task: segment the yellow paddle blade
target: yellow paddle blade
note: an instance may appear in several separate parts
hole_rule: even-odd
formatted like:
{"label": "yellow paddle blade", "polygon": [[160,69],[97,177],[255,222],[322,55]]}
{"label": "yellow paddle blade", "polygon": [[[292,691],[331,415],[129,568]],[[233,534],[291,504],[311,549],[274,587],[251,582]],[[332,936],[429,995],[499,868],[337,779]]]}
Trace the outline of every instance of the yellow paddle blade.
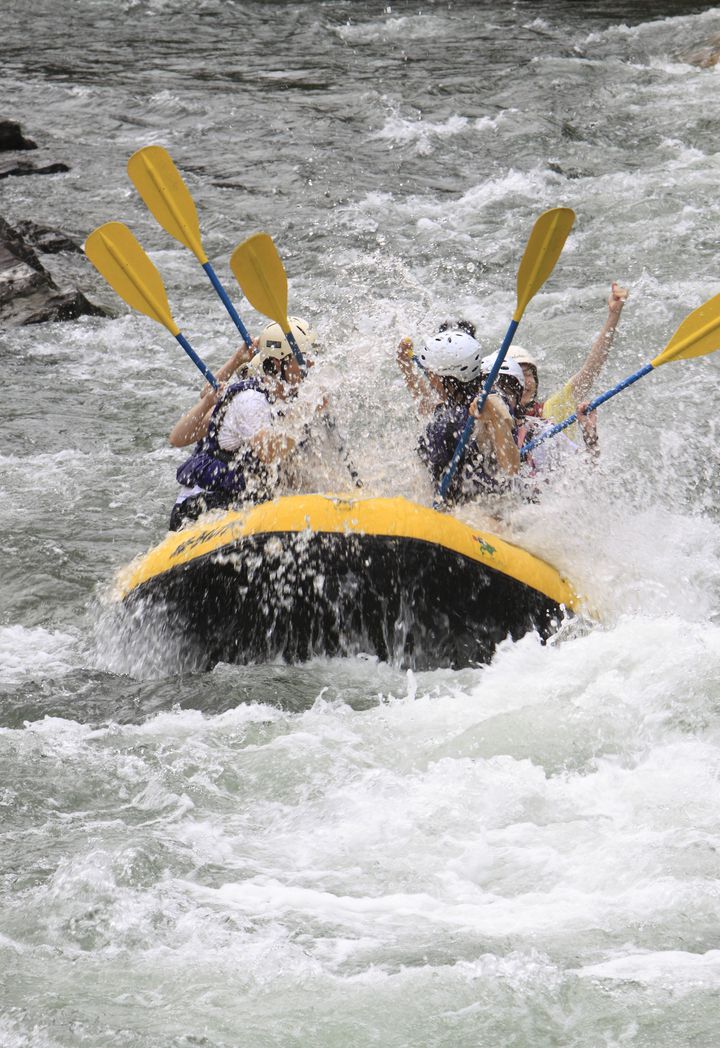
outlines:
{"label": "yellow paddle blade", "polygon": [[88,236],[84,246],[85,254],[118,295],[132,308],[163,324],[173,335],[177,335],[180,330],[172,318],[164,285],[158,271],[130,230],[123,223],[111,222],[99,227]]}
{"label": "yellow paddle blade", "polygon": [[286,272],[272,238],[266,233],[259,233],[251,236],[237,246],[231,257],[230,266],[246,298],[257,311],[277,322],[286,334],[290,329],[287,315],[288,301],[288,286]]}
{"label": "yellow paddle blade", "polygon": [[720,293],[706,302],[691,313],[680,325],[666,347],[651,363],[655,367],[670,361],[680,359],[688,359],[712,353],[720,348]]}
{"label": "yellow paddle blade", "polygon": [[127,166],[128,174],[146,205],[158,222],[170,235],[190,249],[203,266],[208,260],[202,245],[197,211],[190,193],[168,152],[160,146],[148,146],[137,151],[130,158]]}
{"label": "yellow paddle blade", "polygon": [[512,320],[519,322],[528,303],[549,277],[559,257],[575,219],[575,213],[570,208],[555,208],[542,213],[534,224],[518,270],[517,279],[517,307]]}

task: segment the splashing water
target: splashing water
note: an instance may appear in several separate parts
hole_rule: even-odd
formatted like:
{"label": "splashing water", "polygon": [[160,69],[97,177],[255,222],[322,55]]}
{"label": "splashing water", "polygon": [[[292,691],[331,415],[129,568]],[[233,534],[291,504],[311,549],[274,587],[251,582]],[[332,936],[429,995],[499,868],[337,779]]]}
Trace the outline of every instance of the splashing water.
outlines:
{"label": "splashing water", "polygon": [[[117,316],[1,332],[7,410],[3,414],[3,598],[0,624],[2,868],[0,915],[0,1043],[17,1048],[357,1045],[714,1046],[719,1042],[717,918],[720,543],[714,417],[708,401],[719,367],[714,356],[666,366],[602,409],[600,463],[553,479],[541,502],[502,513],[502,534],[553,563],[587,593],[599,620],[593,629],[566,628],[553,643],[505,642],[487,668],[403,673],[368,656],[188,672],[183,642],[147,636],[130,651],[102,607],[115,570],[164,535],[178,461],[165,436],[201,384],[166,332],[127,312],[81,259],[46,257],[49,269],[114,309]],[[431,331],[445,316],[467,316],[494,350],[513,311],[516,266],[535,216],[547,206],[573,206],[579,220],[550,281],[529,305],[517,340],[539,356],[544,394],[576,371],[601,323],[613,278],[632,290],[599,392],[658,354],[686,314],[717,292],[716,67],[692,64],[720,32],[720,11],[703,4],[512,4],[221,4],[216,0],[82,0],[66,12],[42,0],[10,1],[0,74],[12,112],[48,157],[69,163],[69,174],[3,180],[3,217],[56,225],[81,238],[107,219],[127,221],[162,271],[179,324],[215,368],[234,347],[234,334],[194,260],[151,222],[123,173],[128,155],[149,142],[169,148],[197,199],[206,250],[229,289],[228,255],[245,235],[266,228],[277,241],[289,272],[291,311],[312,316],[324,341],[317,379],[327,386],[369,493],[430,498],[413,449],[420,429],[393,359],[399,337]],[[232,293],[251,331],[261,319]]]}

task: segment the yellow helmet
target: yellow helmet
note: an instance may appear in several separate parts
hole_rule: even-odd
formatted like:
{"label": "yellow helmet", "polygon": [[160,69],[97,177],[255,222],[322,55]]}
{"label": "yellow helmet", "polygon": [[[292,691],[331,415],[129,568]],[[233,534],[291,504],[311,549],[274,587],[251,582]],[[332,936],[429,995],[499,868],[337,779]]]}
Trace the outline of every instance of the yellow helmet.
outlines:
{"label": "yellow helmet", "polygon": [[[258,341],[258,349],[250,364],[253,370],[261,370],[265,360],[270,359],[275,359],[279,360],[292,355],[292,349],[279,324],[275,322],[269,324],[261,331]],[[308,355],[317,343],[317,332],[305,319],[297,317],[288,317],[291,331],[303,356]]]}
{"label": "yellow helmet", "polygon": [[519,364],[525,364],[533,369],[536,385],[538,381],[537,361],[527,350],[520,346],[513,345],[507,350],[507,356],[511,358]]}
{"label": "yellow helmet", "polygon": [[517,362],[521,364],[524,363],[531,365],[529,366],[537,367],[537,361],[527,350],[522,347],[517,345],[513,345],[508,349],[507,354]]}

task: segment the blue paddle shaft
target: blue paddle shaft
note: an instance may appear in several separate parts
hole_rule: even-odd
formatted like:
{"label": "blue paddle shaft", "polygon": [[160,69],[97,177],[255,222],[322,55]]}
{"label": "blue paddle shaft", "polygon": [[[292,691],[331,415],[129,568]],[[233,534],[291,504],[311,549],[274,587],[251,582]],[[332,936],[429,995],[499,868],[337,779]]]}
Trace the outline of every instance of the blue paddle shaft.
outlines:
{"label": "blue paddle shaft", "polygon": [[[654,369],[653,364],[649,363],[636,372],[590,402],[585,413],[590,412],[647,374]],[[524,459],[534,448],[568,427],[577,421],[577,412],[555,425],[536,439],[524,446],[520,453]]]}
{"label": "blue paddle shaft", "polygon": [[294,356],[304,375],[307,373],[307,364],[295,338],[291,330],[289,330],[284,334],[292,350]]}
{"label": "blue paddle shaft", "polygon": [[207,274],[210,280],[241,335],[247,347],[251,348],[251,338],[239,315],[236,311],[225,290],[221,284],[210,262],[203,263],[203,268]]}
{"label": "blue paddle shaft", "polygon": [[[459,439],[451,460],[441,480],[438,491],[438,495],[434,503],[436,507],[439,502],[443,501],[474,429],[475,421],[474,416],[468,415],[464,429]],[[520,321],[512,320],[509,326],[501,347],[497,355],[495,363],[486,381],[482,392],[477,401],[479,411],[481,411],[496,379]]]}
{"label": "blue paddle shaft", "polygon": [[196,366],[214,389],[218,389],[219,385],[218,381],[208,367],[196,353],[182,333],[178,333],[175,337],[184,350]]}

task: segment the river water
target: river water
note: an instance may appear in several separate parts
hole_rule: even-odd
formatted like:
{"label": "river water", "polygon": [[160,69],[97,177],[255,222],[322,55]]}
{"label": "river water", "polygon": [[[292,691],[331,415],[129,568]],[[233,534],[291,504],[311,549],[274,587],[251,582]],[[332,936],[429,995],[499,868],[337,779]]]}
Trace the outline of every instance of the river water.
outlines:
{"label": "river water", "polygon": [[[9,1048],[235,1048],[239,1046],[716,1046],[720,1041],[720,884],[720,534],[715,401],[720,359],[706,358],[664,366],[603,409],[599,467],[558,478],[541,503],[506,514],[502,532],[556,564],[590,597],[598,623],[542,646],[534,636],[503,645],[488,668],[412,673],[365,658],[181,673],[182,653],[117,635],[106,602],[114,571],[164,536],[178,459],[165,434],[197,392],[200,380],[167,331],[127,311],[82,257],[47,258],[50,269],[114,310],[116,316],[0,332],[3,367],[0,652],[0,1044]],[[235,3],[230,0],[3,0],[0,78],[2,116],[20,120],[48,159],[68,162],[70,173],[1,182],[1,214],[59,227],[81,239],[104,220],[127,221],[161,270],[179,326],[215,368],[235,344],[232,328],[195,260],[152,222],[124,173],[128,155],[145,144],[165,145],[183,171],[199,208],[206,250],[229,288],[229,252],[247,234],[266,228],[276,239],[290,276],[290,311],[314,319],[324,341],[316,373],[328,387],[369,493],[427,498],[413,450],[419,427],[394,363],[394,345],[453,314],[471,317],[492,350],[513,313],[515,272],[534,217],[555,204],[574,207],[578,221],[553,276],[528,307],[516,340],[539,354],[545,393],[574,371],[601,325],[611,279],[632,291],[599,392],[659,353],[686,314],[718,291],[718,71],[689,61],[720,33],[720,9],[692,3],[328,3]]]}

